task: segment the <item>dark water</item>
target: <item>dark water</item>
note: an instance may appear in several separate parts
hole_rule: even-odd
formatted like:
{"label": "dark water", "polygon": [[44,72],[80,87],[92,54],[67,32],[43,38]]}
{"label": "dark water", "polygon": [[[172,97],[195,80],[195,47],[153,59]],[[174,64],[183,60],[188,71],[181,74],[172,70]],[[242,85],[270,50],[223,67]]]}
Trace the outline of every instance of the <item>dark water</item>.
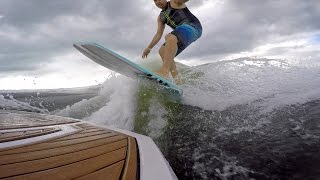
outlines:
{"label": "dark water", "polygon": [[[5,99],[16,104],[7,106],[9,104],[4,102],[0,103],[0,109],[16,109],[25,111],[38,112],[45,112],[47,113],[66,108],[68,105],[72,105],[84,99],[89,99],[97,95],[100,88],[98,87],[92,87],[86,88],[82,90],[68,89],[46,90],[34,91],[30,90],[26,92],[27,91],[0,91],[0,95]],[[40,109],[32,108],[36,107]]]}
{"label": "dark water", "polygon": [[177,114],[175,118],[176,122],[159,138],[156,141],[167,158],[180,179],[320,179],[320,101],[313,101],[305,104],[288,106],[275,110],[268,114],[261,115],[257,115],[254,108],[243,106],[230,107],[224,111],[219,112],[205,111],[196,107],[185,106],[181,113]]}

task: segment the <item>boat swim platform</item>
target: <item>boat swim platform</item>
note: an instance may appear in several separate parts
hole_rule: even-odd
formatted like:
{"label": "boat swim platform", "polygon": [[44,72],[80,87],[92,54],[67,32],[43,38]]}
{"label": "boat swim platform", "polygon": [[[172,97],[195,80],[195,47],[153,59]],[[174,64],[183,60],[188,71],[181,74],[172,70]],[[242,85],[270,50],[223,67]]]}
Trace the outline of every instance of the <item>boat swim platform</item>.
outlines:
{"label": "boat swim platform", "polygon": [[130,180],[139,179],[139,150],[137,144],[136,138],[116,131],[99,127],[86,122],[70,118],[56,116],[52,115],[40,114],[16,111],[5,111],[0,110],[0,179],[56,179],[95,179],[93,180],[105,179],[109,180],[116,179]]}

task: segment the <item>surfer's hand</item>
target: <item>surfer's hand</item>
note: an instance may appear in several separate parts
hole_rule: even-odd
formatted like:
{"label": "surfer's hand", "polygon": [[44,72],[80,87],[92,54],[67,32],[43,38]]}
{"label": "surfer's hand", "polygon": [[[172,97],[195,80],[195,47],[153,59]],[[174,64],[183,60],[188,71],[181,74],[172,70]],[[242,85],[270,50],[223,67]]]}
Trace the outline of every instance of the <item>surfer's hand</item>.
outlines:
{"label": "surfer's hand", "polygon": [[147,57],[151,50],[150,48],[147,48],[143,51],[142,58],[147,58]]}

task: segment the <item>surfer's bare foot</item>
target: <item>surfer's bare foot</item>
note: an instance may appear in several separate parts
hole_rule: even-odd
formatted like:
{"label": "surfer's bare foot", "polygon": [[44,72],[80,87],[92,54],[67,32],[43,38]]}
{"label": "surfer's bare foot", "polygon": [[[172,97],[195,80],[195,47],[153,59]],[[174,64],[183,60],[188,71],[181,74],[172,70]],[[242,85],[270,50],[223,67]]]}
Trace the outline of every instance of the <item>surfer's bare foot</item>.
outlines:
{"label": "surfer's bare foot", "polygon": [[160,70],[154,72],[156,73],[156,74],[167,79],[169,78],[169,73],[166,73]]}

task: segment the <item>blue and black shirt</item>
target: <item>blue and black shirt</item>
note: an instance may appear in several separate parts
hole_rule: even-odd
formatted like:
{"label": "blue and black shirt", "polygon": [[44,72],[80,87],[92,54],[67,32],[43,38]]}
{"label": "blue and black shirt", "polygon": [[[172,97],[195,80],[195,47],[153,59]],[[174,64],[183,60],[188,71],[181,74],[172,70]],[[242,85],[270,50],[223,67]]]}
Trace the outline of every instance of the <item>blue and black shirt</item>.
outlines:
{"label": "blue and black shirt", "polygon": [[165,8],[160,13],[160,18],[162,21],[163,22],[168,25],[172,28],[174,29],[179,26],[185,23],[191,25],[191,26],[195,26],[202,29],[201,23],[200,22],[197,18],[197,17],[192,14],[187,7],[180,9],[175,9],[170,6],[170,2],[168,2]]}

